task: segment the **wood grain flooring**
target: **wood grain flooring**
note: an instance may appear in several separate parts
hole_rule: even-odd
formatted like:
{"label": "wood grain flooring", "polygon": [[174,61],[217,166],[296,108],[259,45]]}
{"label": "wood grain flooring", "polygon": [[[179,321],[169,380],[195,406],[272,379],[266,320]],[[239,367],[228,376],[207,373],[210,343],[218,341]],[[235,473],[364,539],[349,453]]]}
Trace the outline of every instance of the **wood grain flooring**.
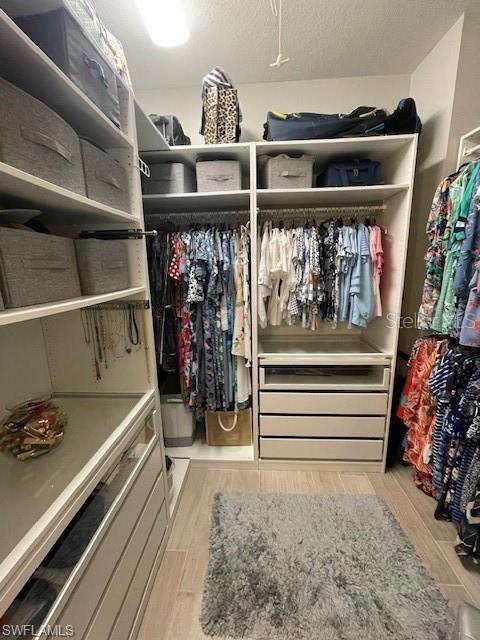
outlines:
{"label": "wood grain flooring", "polygon": [[192,469],[188,476],[166,551],[153,588],[138,638],[142,640],[199,640],[208,638],[202,633],[198,620],[201,606],[204,578],[207,566],[211,507],[213,495],[221,490],[302,493],[325,493],[376,494],[385,500],[414,546],[424,565],[454,610],[464,600],[480,607],[480,569],[464,567],[454,550],[455,528],[451,523],[436,521],[433,516],[435,502],[414,486],[409,468],[399,466],[386,474],[381,474],[293,471]]}

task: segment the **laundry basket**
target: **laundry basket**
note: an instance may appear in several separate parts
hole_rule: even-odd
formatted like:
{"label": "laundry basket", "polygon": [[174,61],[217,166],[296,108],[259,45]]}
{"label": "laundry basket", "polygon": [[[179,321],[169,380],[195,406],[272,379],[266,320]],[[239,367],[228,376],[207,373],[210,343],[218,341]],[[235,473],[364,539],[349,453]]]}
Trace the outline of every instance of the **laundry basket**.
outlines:
{"label": "laundry basket", "polygon": [[185,406],[181,395],[177,394],[161,395],[161,407],[162,423],[165,447],[187,447],[192,445],[194,440],[195,422],[192,412]]}
{"label": "laundry basket", "polygon": [[252,444],[252,423],[251,408],[237,411],[217,412],[207,411],[205,420],[207,445],[212,446],[244,446]]}

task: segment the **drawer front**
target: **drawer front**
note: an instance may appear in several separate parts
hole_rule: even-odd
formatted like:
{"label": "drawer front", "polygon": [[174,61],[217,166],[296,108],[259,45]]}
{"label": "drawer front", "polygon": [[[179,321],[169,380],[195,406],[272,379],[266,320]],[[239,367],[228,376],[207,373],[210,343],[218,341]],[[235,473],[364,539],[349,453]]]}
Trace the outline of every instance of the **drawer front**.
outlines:
{"label": "drawer front", "polygon": [[[146,499],[157,479],[161,465],[161,460],[158,449],[154,449],[132,489],[109,528],[102,542],[98,547],[76,588],[58,619],[58,624],[65,625],[69,624],[74,626],[78,637],[82,637],[115,568],[144,506]],[[159,498],[159,505],[164,498],[163,493]],[[163,480],[159,484],[163,489]]]}
{"label": "drawer front", "polygon": [[[121,559],[116,568],[108,587],[96,612],[92,623],[83,640],[103,640],[107,638],[122,606],[123,601],[144,549],[151,531],[159,516],[159,507],[163,493],[163,478],[160,476],[148,500],[143,513],[137,523],[135,530]],[[166,528],[166,518],[162,517],[160,520],[165,528],[158,530],[157,542],[159,546]]]}
{"label": "drawer front", "polygon": [[335,460],[378,461],[382,460],[383,440],[361,440],[347,439],[343,440],[298,438],[268,438],[260,437],[260,458],[311,460]]}
{"label": "drawer front", "polygon": [[[111,640],[127,640],[130,636],[130,632],[135,620],[153,565],[167,525],[167,517],[165,504],[164,503],[151,532],[136,570],[135,574],[132,579],[128,592],[109,638]],[[94,640],[104,640],[104,637],[100,636]]]}
{"label": "drawer front", "polygon": [[260,413],[306,415],[319,414],[354,415],[386,415],[388,397],[387,393],[340,393],[264,392],[260,392]]}
{"label": "drawer front", "polygon": [[339,365],[315,365],[309,366],[281,365],[259,367],[259,383],[260,389],[283,390],[290,391],[297,390],[310,391],[321,390],[344,391],[387,391],[389,387],[390,375],[390,368],[382,365],[361,364]]}
{"label": "drawer front", "polygon": [[260,415],[259,426],[261,436],[299,437],[312,438],[322,437],[371,438],[383,438],[385,431],[385,418],[380,416],[376,417],[372,416],[282,416]]}

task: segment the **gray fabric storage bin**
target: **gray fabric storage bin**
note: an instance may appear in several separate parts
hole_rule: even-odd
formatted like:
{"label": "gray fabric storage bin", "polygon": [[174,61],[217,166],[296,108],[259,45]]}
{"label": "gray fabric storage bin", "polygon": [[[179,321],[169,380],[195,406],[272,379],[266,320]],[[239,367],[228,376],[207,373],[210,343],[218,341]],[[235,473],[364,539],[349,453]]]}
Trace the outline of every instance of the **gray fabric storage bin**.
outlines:
{"label": "gray fabric storage bin", "polygon": [[193,413],[185,406],[181,395],[174,394],[168,395],[161,394],[161,407],[162,425],[165,447],[186,447],[193,445],[196,422],[195,422]]}
{"label": "gray fabric storage bin", "polygon": [[124,168],[112,156],[85,140],[81,140],[81,145],[87,193],[88,197],[92,199],[123,211],[130,212],[130,198],[127,174]]}
{"label": "gray fabric storage bin", "polygon": [[120,128],[120,109],[116,74],[102,53],[84,32],[78,21],[64,7],[50,12],[15,19],[19,26],[92,101],[95,105]]}
{"label": "gray fabric storage bin", "polygon": [[143,193],[147,195],[182,193],[190,193],[196,191],[194,172],[191,167],[179,162],[166,163],[149,164],[150,172],[150,177],[147,177],[142,174],[142,185]]}
{"label": "gray fabric storage bin", "polygon": [[83,295],[94,295],[126,289],[130,286],[129,277],[127,248],[123,240],[78,239],[75,243],[79,276]]}
{"label": "gray fabric storage bin", "polygon": [[199,160],[196,164],[197,188],[199,192],[207,192],[226,191],[241,190],[241,165],[239,160],[219,160],[205,161]]}
{"label": "gray fabric storage bin", "polygon": [[311,188],[313,185],[313,171],[314,157],[307,155],[303,155],[299,157],[291,157],[285,154],[281,154],[275,157],[268,157],[263,159],[264,163],[262,171],[262,187],[269,189],[282,189]]}
{"label": "gray fabric storage bin", "polygon": [[74,241],[66,238],[29,231],[0,227],[0,288],[4,303],[7,308],[20,307],[79,297],[81,293],[76,261]]}
{"label": "gray fabric storage bin", "polygon": [[43,103],[6,81],[0,78],[0,161],[74,192],[82,195],[86,194],[79,139],[74,130],[52,110]]}

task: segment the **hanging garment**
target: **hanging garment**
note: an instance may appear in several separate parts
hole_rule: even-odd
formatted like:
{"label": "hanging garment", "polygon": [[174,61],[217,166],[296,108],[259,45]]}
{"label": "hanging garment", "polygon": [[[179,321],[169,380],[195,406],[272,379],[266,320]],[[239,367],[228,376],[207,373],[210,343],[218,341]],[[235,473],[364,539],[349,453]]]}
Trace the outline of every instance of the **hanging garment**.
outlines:
{"label": "hanging garment", "polygon": [[372,319],[374,312],[374,298],[372,274],[372,267],[370,251],[370,241],[368,229],[365,225],[360,223],[357,229],[357,238],[358,256],[353,268],[350,286],[350,305],[349,328],[356,326],[362,328],[366,328]]}
{"label": "hanging garment", "polygon": [[380,287],[381,278],[383,271],[384,254],[382,244],[382,230],[378,225],[374,225],[371,229],[370,234],[370,249],[372,264],[373,287],[375,302],[375,317],[382,317],[382,309]]}

